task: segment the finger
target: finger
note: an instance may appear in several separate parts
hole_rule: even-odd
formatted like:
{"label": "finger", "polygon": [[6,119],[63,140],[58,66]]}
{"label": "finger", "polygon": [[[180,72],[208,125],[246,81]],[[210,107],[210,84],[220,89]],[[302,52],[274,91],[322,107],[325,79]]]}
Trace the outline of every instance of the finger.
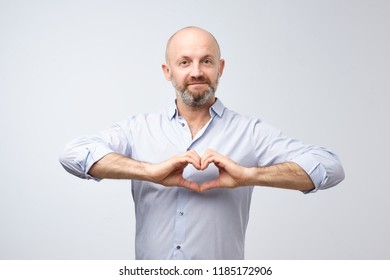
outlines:
{"label": "finger", "polygon": [[191,163],[189,159],[184,156],[180,157],[178,157],[172,158],[170,162],[172,166],[176,169],[183,169],[190,163]]}
{"label": "finger", "polygon": [[218,179],[216,179],[214,180],[205,182],[200,185],[200,192],[206,191],[212,189],[216,188],[220,188],[221,187]]}
{"label": "finger", "polygon": [[196,154],[192,153],[190,153],[189,151],[181,155],[171,158],[171,160],[176,167],[179,168],[179,167],[184,169],[188,164],[191,164],[197,167],[198,168],[200,168],[200,158],[197,158]]}
{"label": "finger", "polygon": [[209,156],[205,158],[202,158],[201,163],[201,168],[199,169],[203,170],[207,169],[209,165],[209,164],[213,162],[212,156]]}
{"label": "finger", "polygon": [[200,156],[199,155],[195,150],[191,149],[186,152],[189,153],[193,155],[197,158],[200,159]]}
{"label": "finger", "polygon": [[205,170],[209,165],[211,163],[214,161],[214,158],[216,154],[216,152],[210,149],[208,149],[202,157],[201,160],[201,170]]}
{"label": "finger", "polygon": [[197,167],[199,170],[201,163],[201,158],[198,153],[194,150],[191,150],[189,151],[192,156],[192,157],[197,163]]}
{"label": "finger", "polygon": [[200,192],[200,186],[195,182],[187,180],[183,178],[179,185],[180,186],[188,189],[193,191]]}
{"label": "finger", "polygon": [[215,151],[211,149],[207,149],[205,153],[203,154],[202,159],[208,158],[209,157],[213,155],[217,155],[218,153]]}
{"label": "finger", "polygon": [[214,163],[218,168],[224,168],[229,161],[228,158],[218,154],[211,154],[204,158],[202,160],[202,164],[201,162],[202,170],[206,169],[209,165],[210,163]]}
{"label": "finger", "polygon": [[196,169],[200,169],[201,167],[200,160],[192,157],[189,155],[185,155],[184,159],[187,163],[188,164],[192,164]]}
{"label": "finger", "polygon": [[185,153],[185,154],[190,164],[191,163],[196,169],[200,169],[201,167],[201,159],[199,155],[194,150],[190,150]]}

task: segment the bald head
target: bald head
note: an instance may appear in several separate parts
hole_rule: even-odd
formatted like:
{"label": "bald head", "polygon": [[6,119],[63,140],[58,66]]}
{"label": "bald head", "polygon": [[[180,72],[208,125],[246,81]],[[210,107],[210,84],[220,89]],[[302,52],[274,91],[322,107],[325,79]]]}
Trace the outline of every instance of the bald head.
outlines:
{"label": "bald head", "polygon": [[172,35],[167,42],[165,56],[166,61],[167,65],[172,57],[172,54],[176,53],[180,49],[187,47],[191,44],[195,47],[197,43],[200,46],[208,45],[215,53],[219,60],[221,56],[220,48],[218,43],[214,36],[209,32],[199,27],[194,26],[190,26],[181,29]]}
{"label": "bald head", "polygon": [[162,65],[163,72],[167,80],[172,82],[176,92],[178,106],[184,105],[198,108],[211,106],[215,100],[215,92],[217,88],[219,80],[224,68],[224,61],[221,57],[219,45],[213,35],[202,28],[190,26],[182,29],[173,34],[168,41],[166,49],[166,63]]}

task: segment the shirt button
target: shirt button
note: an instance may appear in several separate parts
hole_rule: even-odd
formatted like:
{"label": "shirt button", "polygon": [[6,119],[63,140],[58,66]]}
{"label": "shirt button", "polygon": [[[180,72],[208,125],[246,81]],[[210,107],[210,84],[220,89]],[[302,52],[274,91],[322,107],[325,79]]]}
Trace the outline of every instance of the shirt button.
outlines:
{"label": "shirt button", "polygon": [[186,125],[183,123],[181,123],[181,126],[184,127]]}
{"label": "shirt button", "polygon": [[181,216],[185,215],[184,214],[184,212],[180,211],[179,214]]}
{"label": "shirt button", "polygon": [[178,244],[176,247],[177,250],[180,250],[181,248],[180,244],[179,246]]}

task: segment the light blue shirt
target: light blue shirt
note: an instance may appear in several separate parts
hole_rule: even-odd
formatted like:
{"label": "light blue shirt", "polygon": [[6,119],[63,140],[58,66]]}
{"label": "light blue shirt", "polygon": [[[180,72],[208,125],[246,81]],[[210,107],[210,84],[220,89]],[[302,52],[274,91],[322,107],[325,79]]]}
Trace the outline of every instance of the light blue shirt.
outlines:
{"label": "light blue shirt", "polygon": [[[133,116],[96,135],[76,139],[69,143],[60,159],[61,163],[67,171],[81,178],[100,180],[87,174],[93,164],[110,152],[117,152],[143,162],[158,163],[193,148],[201,157],[208,148],[212,149],[247,167],[272,165],[289,161],[295,162],[301,166],[311,178],[315,186],[313,192],[334,186],[344,178],[343,169],[336,155],[324,148],[304,144],[299,141],[287,137],[279,130],[254,117],[244,116],[227,109],[218,98],[210,110],[211,119],[193,139],[185,119],[179,116],[175,106],[161,114],[148,114]],[[245,234],[248,222],[253,187],[241,187],[233,189],[215,189],[199,193],[178,187],[166,187],[146,181],[132,180],[132,192],[135,205],[136,223],[136,259],[244,259],[244,248]],[[184,171],[184,178],[200,183],[218,177],[218,169],[212,164],[204,171],[198,171],[190,165]]]}

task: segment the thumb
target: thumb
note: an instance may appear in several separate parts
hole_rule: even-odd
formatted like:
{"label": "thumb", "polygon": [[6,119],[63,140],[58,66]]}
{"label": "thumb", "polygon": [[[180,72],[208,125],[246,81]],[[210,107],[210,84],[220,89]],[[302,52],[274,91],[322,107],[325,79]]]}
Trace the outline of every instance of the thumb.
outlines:
{"label": "thumb", "polygon": [[184,179],[180,182],[180,186],[188,189],[193,191],[200,192],[200,187],[196,182],[187,180],[183,178]]}
{"label": "thumb", "polygon": [[206,191],[212,189],[220,187],[219,183],[219,179],[218,178],[210,181],[207,181],[205,182],[200,185],[200,192]]}

